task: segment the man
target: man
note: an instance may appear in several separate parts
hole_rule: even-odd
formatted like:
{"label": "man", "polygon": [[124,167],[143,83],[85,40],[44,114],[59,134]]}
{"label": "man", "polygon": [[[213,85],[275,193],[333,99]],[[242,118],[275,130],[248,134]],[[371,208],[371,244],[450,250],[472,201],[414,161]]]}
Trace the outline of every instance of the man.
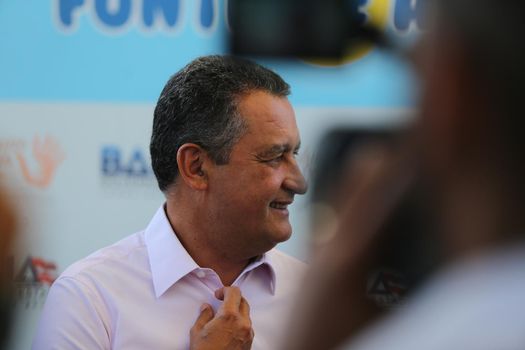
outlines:
{"label": "man", "polygon": [[[525,205],[525,186],[523,88],[525,77],[525,42],[519,33],[525,32],[525,2],[518,0],[435,0],[427,32],[415,57],[422,84],[421,112],[409,141],[408,156],[376,149],[355,165],[354,178],[349,180],[350,199],[338,233],[313,268],[318,272],[307,279],[316,281],[315,290],[304,301],[303,315],[297,316],[302,321],[286,349],[329,349],[338,347],[348,339],[343,348],[363,350],[374,349],[414,350],[461,349],[525,349]],[[378,249],[388,230],[380,229],[395,208],[409,181],[408,171],[416,164],[420,167],[422,180],[438,223],[438,238],[433,244],[442,246],[440,269],[402,306],[371,326],[379,313],[364,294],[367,273],[379,262]]]}
{"label": "man", "polygon": [[293,296],[294,287],[304,267],[302,263],[273,249],[275,245],[288,239],[291,233],[288,208],[295,196],[306,192],[306,185],[295,158],[301,144],[293,110],[287,99],[289,87],[277,74],[252,62],[228,56],[209,56],[196,59],[169,79],[156,105],[150,149],[153,169],[167,201],[157,212],[145,231],[133,235],[74,264],[63,273],[51,288],[33,344],[33,349],[250,349],[275,349],[284,325],[286,308]]}

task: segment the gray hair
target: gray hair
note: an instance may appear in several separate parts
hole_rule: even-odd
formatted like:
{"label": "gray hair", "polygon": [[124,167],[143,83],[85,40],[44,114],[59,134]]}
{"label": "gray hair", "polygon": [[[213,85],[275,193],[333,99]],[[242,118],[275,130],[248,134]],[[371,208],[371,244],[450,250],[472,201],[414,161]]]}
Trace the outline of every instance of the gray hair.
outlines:
{"label": "gray hair", "polygon": [[245,132],[247,128],[246,122],[237,112],[238,99],[244,94],[259,90],[281,97],[289,95],[290,87],[282,78],[272,71],[251,61],[231,56],[214,55],[197,58],[171,77],[165,86],[158,100],[154,113],[153,127],[150,148],[152,166],[161,191],[166,192],[170,185],[174,183],[178,175],[177,154],[179,147],[186,143],[195,143],[203,148],[217,164],[227,164],[233,146]]}

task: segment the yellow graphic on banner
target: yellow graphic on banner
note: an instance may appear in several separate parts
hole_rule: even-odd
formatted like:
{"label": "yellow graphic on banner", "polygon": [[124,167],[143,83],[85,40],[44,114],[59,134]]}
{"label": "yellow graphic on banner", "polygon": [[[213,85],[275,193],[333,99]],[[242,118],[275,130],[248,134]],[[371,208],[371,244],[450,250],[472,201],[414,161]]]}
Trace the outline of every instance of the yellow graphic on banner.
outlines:
{"label": "yellow graphic on banner", "polygon": [[[368,3],[360,8],[360,13],[366,14],[366,24],[379,29],[379,30],[384,31],[388,27],[391,12],[392,0],[370,0]],[[349,48],[345,54],[344,54],[342,59],[305,59],[306,62],[322,66],[338,66],[347,64],[356,61],[370,53],[373,49],[373,44],[363,44]]]}

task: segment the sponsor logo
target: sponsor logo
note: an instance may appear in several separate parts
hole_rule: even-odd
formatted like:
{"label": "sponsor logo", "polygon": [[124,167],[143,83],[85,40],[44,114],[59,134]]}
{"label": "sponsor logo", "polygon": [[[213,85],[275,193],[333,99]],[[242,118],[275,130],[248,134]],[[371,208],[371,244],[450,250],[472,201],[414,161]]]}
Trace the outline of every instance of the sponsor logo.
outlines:
{"label": "sponsor logo", "polygon": [[14,172],[16,177],[23,179],[26,184],[32,187],[42,189],[48,188],[51,184],[56,175],[57,170],[65,158],[65,154],[57,139],[46,134],[43,138],[36,134],[31,142],[18,138],[0,140],[0,177],[3,176],[8,172]]}
{"label": "sponsor logo", "polygon": [[[227,27],[229,22],[228,0],[79,0],[53,0],[53,13],[58,27],[63,31],[69,33],[75,32],[80,22],[85,23],[84,19],[107,33],[124,33],[134,26],[145,32],[159,31],[166,32],[181,32],[189,10],[194,12],[192,16],[195,28],[201,33],[212,33],[216,31],[219,15],[223,16]],[[426,0],[356,0],[350,4],[356,8],[362,22],[373,26],[384,32],[389,32],[398,37],[410,36],[414,32],[420,31],[423,27],[423,17]],[[358,47],[354,47],[346,54],[342,60],[305,60],[305,62],[320,66],[338,66],[350,63],[366,56],[373,50],[373,45],[364,44]],[[187,6],[189,1],[195,1],[196,6]]]}
{"label": "sponsor logo", "polygon": [[398,306],[403,303],[405,294],[407,290],[407,286],[406,279],[403,274],[392,270],[383,269],[372,273],[368,281],[367,293],[368,297],[374,300],[378,306],[388,308]]}
{"label": "sponsor logo", "polygon": [[[225,23],[229,23],[228,0],[85,0],[53,0],[53,11],[56,23],[64,32],[74,32],[83,18],[88,18],[89,22],[106,31],[116,32],[128,30],[132,27],[137,27],[145,31],[150,31],[156,29],[162,31],[176,31],[183,27],[187,11],[194,10],[193,19],[195,28],[201,32],[211,32],[217,29],[219,14],[224,15]],[[369,23],[381,29],[386,29],[390,23],[398,33],[405,33],[411,28],[422,28],[423,7],[427,0],[357,0],[352,3],[361,15],[362,23]],[[188,1],[195,1],[196,7],[187,6]]]}
{"label": "sponsor logo", "polygon": [[105,194],[121,197],[152,195],[158,195],[159,192],[156,186],[156,180],[151,167],[149,153],[142,147],[126,148],[112,144],[102,146],[100,153],[100,162],[101,184]]}
{"label": "sponsor logo", "polygon": [[7,265],[7,271],[8,275],[14,283],[16,303],[27,309],[31,309],[41,307],[45,301],[49,288],[56,278],[57,267],[55,263],[36,257],[28,256],[24,261],[19,271],[15,275],[14,263],[13,265],[14,257],[9,257]]}
{"label": "sponsor logo", "polygon": [[147,156],[145,151],[138,147],[133,149],[127,154],[123,150],[123,149],[115,145],[107,145],[102,147],[101,152],[101,168],[102,174],[106,177],[118,177],[120,176],[134,178],[144,178],[151,177],[153,174],[150,164],[149,157]]}

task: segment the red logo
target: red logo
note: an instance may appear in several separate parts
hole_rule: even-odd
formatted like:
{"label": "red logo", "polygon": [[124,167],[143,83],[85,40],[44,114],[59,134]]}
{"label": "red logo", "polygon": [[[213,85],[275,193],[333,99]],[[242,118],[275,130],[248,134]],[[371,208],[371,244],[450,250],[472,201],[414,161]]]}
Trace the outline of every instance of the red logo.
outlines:
{"label": "red logo", "polygon": [[31,143],[31,149],[29,153],[27,150],[28,146],[26,140],[20,139],[10,139],[0,141],[0,162],[4,168],[18,168],[25,182],[33,187],[40,188],[47,188],[51,183],[55,176],[57,169],[65,158],[65,154],[62,148],[58,142],[54,137],[47,135],[42,138],[35,134]]}
{"label": "red logo", "polygon": [[14,283],[14,288],[17,304],[21,305],[27,309],[33,309],[42,307],[46,299],[49,288],[56,278],[57,267],[55,263],[36,257],[29,256],[24,261],[18,273],[15,276],[14,261],[14,256],[8,259],[7,269],[10,276]]}
{"label": "red logo", "polygon": [[377,305],[388,308],[390,307],[394,307],[402,303],[407,289],[406,279],[402,273],[390,270],[378,270],[369,277],[367,295],[375,301]]}
{"label": "red logo", "polygon": [[36,283],[45,284],[49,286],[53,283],[56,278],[55,272],[57,268],[55,263],[47,261],[43,259],[29,256],[24,263],[21,269],[15,278],[15,282],[22,283]]}

